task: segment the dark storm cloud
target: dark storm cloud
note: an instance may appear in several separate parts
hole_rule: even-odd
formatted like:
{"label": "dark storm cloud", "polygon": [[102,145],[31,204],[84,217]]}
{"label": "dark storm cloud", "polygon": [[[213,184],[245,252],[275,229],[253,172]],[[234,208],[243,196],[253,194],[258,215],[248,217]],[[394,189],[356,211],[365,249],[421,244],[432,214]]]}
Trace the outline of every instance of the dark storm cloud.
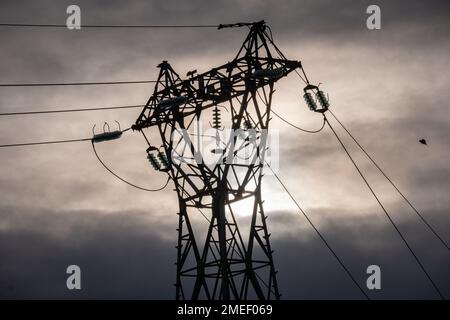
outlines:
{"label": "dark storm cloud", "polygon": [[[50,212],[27,208],[15,209],[3,207],[0,212],[2,221],[7,224],[0,232],[0,252],[2,259],[0,270],[0,297],[8,299],[23,298],[95,298],[99,299],[110,298],[169,299],[173,297],[174,262],[175,256],[174,241],[163,240],[158,233],[175,233],[172,226],[161,224],[155,227],[155,223],[146,221],[143,213],[130,212],[112,213],[107,214],[91,211]],[[367,266],[373,264],[381,265],[383,291],[368,293],[377,298],[436,298],[432,289],[392,230],[377,221],[370,214],[358,221],[339,219],[339,224],[320,226],[322,231],[362,285],[365,283]],[[361,298],[360,294],[334,259],[309,227],[301,226],[296,233],[277,233],[273,240],[279,273],[280,288],[285,299],[297,299],[332,298],[336,299]],[[447,269],[450,262],[446,257],[446,252],[434,242],[417,232],[410,232],[408,238],[426,262],[434,278],[441,284],[443,292],[450,293]],[[273,212],[270,217],[273,227],[271,231],[276,232],[280,222],[285,229],[286,221],[293,229],[304,224],[301,218],[288,212]],[[67,265],[78,264],[82,271],[82,291],[68,291],[65,286]],[[316,210],[310,214],[317,216],[327,214],[327,210]],[[26,210],[34,210],[32,217],[24,218]],[[418,225],[412,225],[406,226],[416,231]],[[432,243],[433,247],[427,247],[424,243]]]}
{"label": "dark storm cloud", "polygon": [[[173,261],[173,243],[164,241],[160,233],[175,233],[172,227],[158,222],[158,228],[152,227],[153,222],[145,220],[142,213],[131,212],[111,213],[103,213],[92,211],[48,212],[32,208],[26,209],[34,212],[32,216],[25,214],[24,209],[1,208],[1,216],[3,228],[0,233],[0,250],[2,258],[0,269],[0,297],[5,298],[149,298],[172,297]],[[83,290],[79,292],[71,292],[65,288],[66,267],[73,264],[79,265],[82,271]]]}

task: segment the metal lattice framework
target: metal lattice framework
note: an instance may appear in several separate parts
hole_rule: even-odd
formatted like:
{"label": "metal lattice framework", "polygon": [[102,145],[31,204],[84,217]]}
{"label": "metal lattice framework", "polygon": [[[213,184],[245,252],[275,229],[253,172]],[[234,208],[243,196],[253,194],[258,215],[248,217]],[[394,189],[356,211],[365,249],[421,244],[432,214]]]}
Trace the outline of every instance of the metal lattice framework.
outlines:
{"label": "metal lattice framework", "polygon": [[[148,142],[145,128],[157,127],[162,141],[161,148],[150,147],[147,152],[163,152],[171,157],[160,158],[162,165],[155,168],[167,173],[174,183],[179,203],[179,213],[177,253],[176,299],[280,299],[272,253],[261,194],[262,172],[267,141],[265,133],[269,126],[271,106],[275,82],[301,66],[300,62],[286,59],[274,44],[265,24],[261,21],[248,25],[250,31],[238,53],[232,61],[202,74],[195,75],[192,71],[190,79],[182,80],[165,60],[159,65],[160,71],[154,92],[132,129],[141,131]],[[194,126],[211,114],[216,132],[215,140],[218,146],[213,150],[202,150],[196,143],[201,134],[193,135]],[[236,217],[236,205],[244,201],[250,202],[248,209],[249,223],[244,233]],[[219,110],[228,110],[226,122],[232,133],[225,139],[219,139]],[[199,210],[206,218],[207,224],[203,232],[195,231]],[[214,165],[207,165],[204,160],[206,153],[212,152],[218,160]],[[241,161],[244,150],[248,156],[246,164]],[[273,56],[271,50],[277,54],[277,59]]]}

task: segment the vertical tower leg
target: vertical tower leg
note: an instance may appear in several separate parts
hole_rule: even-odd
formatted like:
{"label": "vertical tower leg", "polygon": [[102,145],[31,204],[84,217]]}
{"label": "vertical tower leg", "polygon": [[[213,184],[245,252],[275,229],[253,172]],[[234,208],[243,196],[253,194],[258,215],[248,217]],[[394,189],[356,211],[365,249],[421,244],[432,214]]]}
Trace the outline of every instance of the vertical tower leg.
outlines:
{"label": "vertical tower leg", "polygon": [[[192,231],[189,225],[189,220],[184,210],[180,210],[178,235],[179,234],[177,261],[177,278],[176,291],[178,300],[189,299],[236,300],[255,299],[266,300],[280,298],[271,248],[267,226],[260,191],[260,185],[255,191],[250,226],[248,242],[244,242],[236,222],[234,214],[222,193],[217,193],[213,201],[213,206],[210,211],[211,217],[209,223],[203,251],[200,255]],[[196,279],[192,289],[192,295],[186,291],[185,281]],[[185,262],[189,259],[193,261],[193,265]]]}

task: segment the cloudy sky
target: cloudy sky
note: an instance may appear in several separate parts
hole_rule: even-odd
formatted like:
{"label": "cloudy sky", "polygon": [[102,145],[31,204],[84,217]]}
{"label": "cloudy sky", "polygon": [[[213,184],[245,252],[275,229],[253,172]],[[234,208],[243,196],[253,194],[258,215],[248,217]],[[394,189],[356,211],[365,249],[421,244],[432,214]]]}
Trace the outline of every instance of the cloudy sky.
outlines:
{"label": "cloudy sky", "polygon": [[[336,113],[443,237],[450,243],[450,147],[449,83],[450,63],[450,3],[446,1],[376,1],[381,8],[382,28],[373,32],[366,28],[366,8],[372,1],[287,1],[238,0],[226,1],[116,1],[78,1],[84,24],[212,24],[264,20],[272,27],[277,44],[288,58],[302,61],[312,83],[322,82]],[[136,190],[114,179],[97,162],[88,143],[0,149],[0,298],[133,298],[172,299],[174,294],[177,210],[176,196],[171,187],[156,194]],[[281,147],[279,175],[347,265],[361,285],[365,285],[367,265],[377,264],[382,269],[382,290],[367,292],[374,299],[435,299],[437,295],[374,200],[328,129],[314,135],[298,132],[274,117],[271,127],[280,130]],[[232,59],[246,34],[246,29],[122,30],[83,30],[14,28],[0,27],[0,83],[99,81],[124,81],[156,78],[158,62],[167,59],[181,76],[193,68],[202,72]],[[284,299],[360,299],[361,295],[317,237],[273,177],[267,176],[262,185],[279,278],[279,287]],[[153,89],[151,83],[119,86],[42,87],[0,88],[0,112],[145,104]],[[379,174],[351,143],[342,130],[338,130],[402,231],[445,296],[450,299],[450,255]],[[33,116],[0,117],[0,144],[89,137],[93,125],[117,120],[125,127],[133,123],[140,110]],[[162,185],[166,177],[153,171],[146,162],[144,141],[138,134],[127,134],[120,140],[100,145],[98,149],[109,165],[133,182],[150,188]],[[35,1],[1,0],[0,23],[65,23],[66,9],[73,1]],[[301,98],[302,83],[291,76],[278,82],[273,109],[299,126],[313,130],[322,124],[320,116],[308,111]],[[66,266],[77,263],[82,269],[82,291],[66,290]],[[424,146],[416,141],[425,137],[430,145]]]}

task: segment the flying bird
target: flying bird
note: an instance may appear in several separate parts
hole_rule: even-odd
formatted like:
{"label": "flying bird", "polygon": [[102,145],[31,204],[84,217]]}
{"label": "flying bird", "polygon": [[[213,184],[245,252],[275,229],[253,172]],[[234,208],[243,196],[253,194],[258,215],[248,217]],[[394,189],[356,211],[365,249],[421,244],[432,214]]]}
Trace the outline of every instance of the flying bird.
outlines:
{"label": "flying bird", "polygon": [[427,141],[424,139],[421,139],[418,141],[424,145],[427,145]]}

